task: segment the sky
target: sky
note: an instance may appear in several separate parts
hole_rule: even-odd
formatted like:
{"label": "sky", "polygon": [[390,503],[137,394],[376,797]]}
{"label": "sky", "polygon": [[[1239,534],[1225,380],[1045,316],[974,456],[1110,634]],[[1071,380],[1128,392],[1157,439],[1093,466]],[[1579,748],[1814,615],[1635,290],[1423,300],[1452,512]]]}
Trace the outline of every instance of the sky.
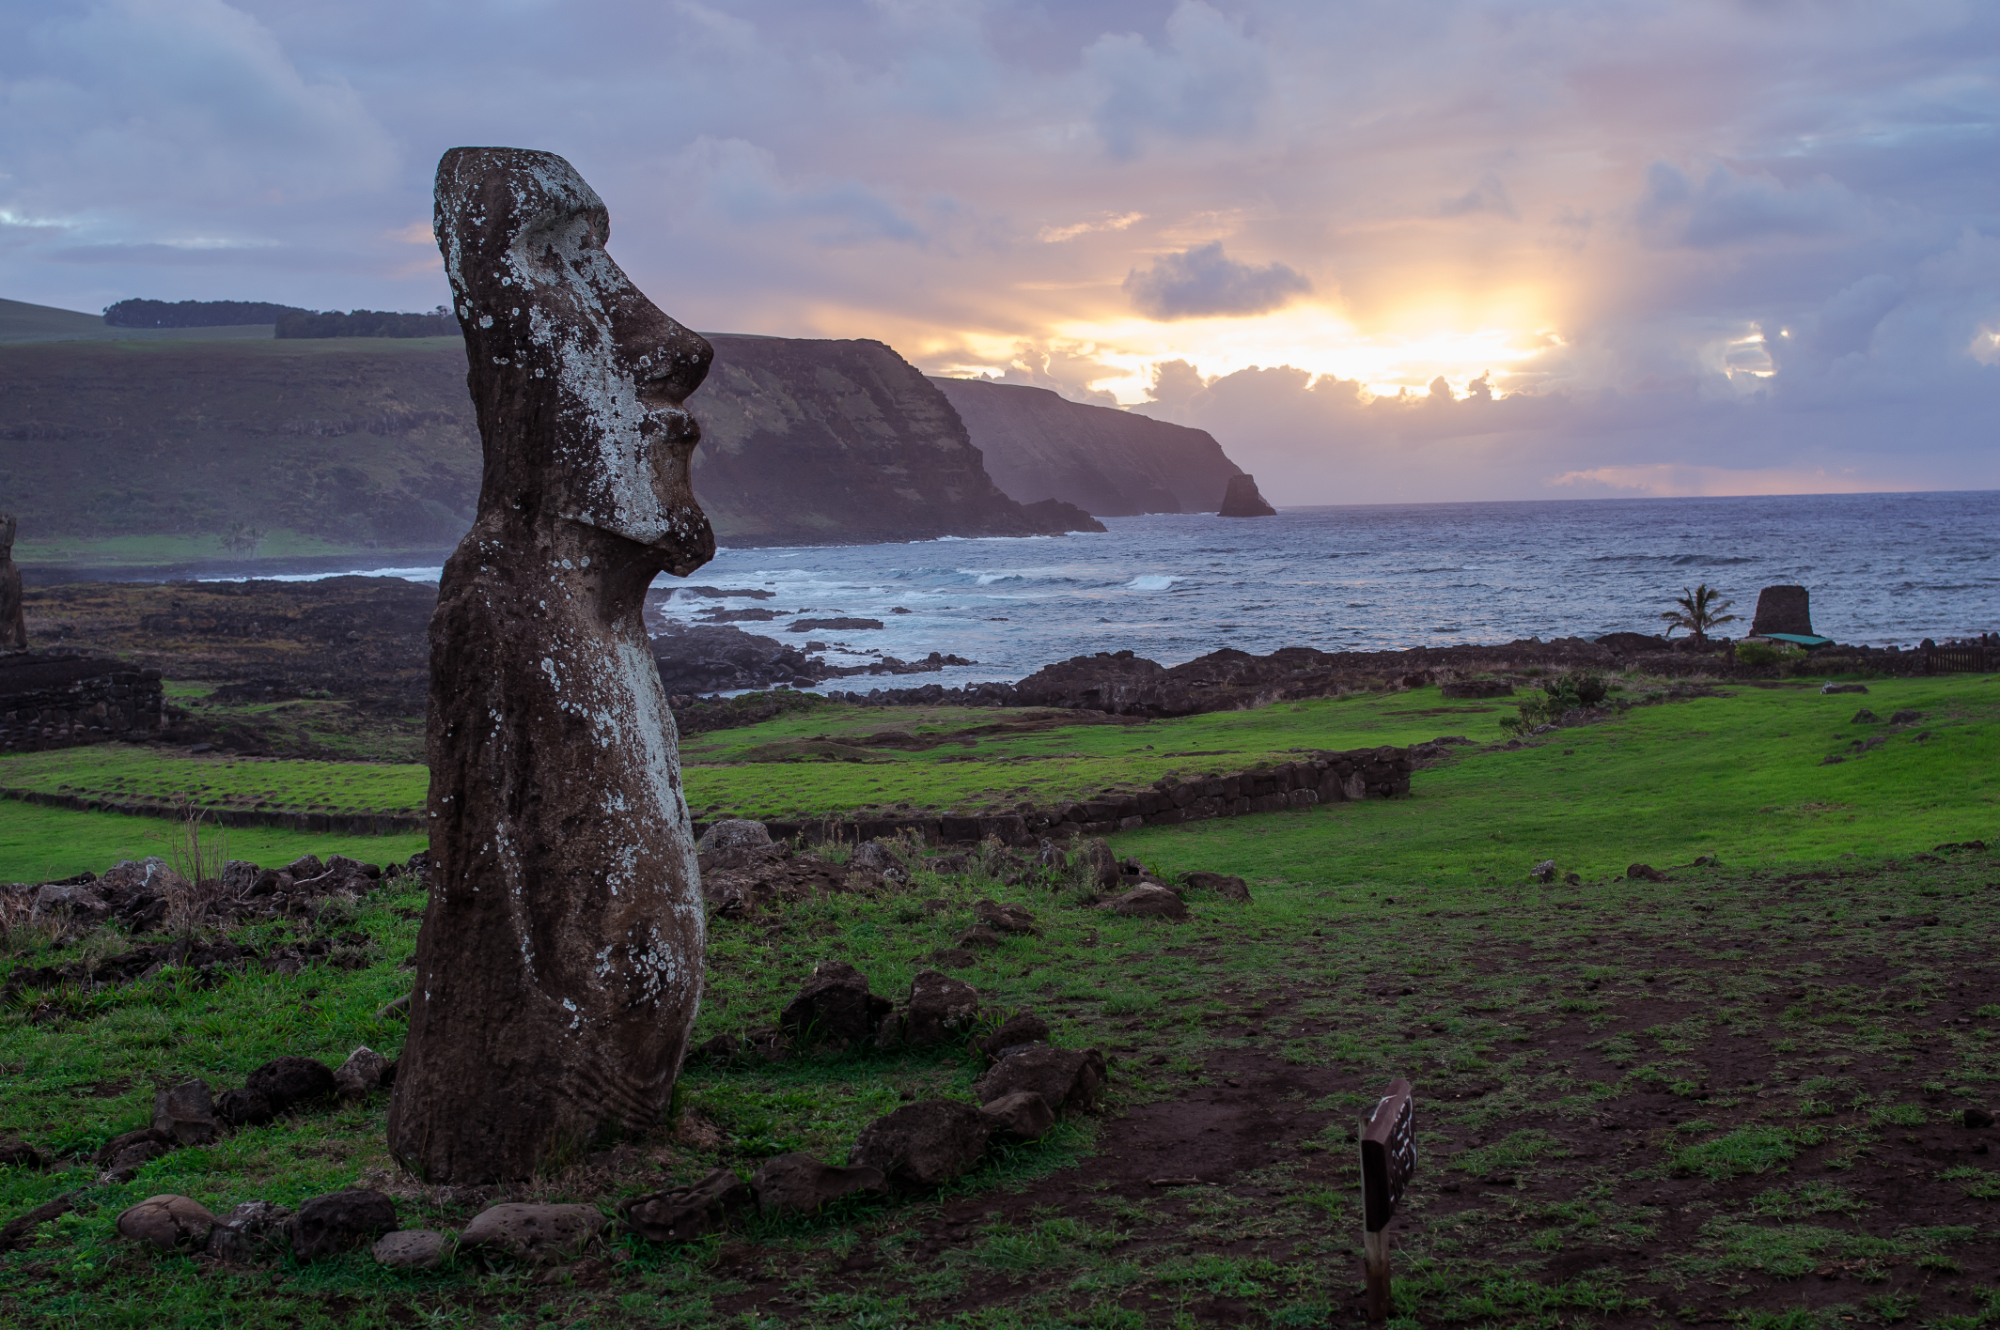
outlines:
{"label": "sky", "polygon": [[568,157],[608,202],[613,256],[664,309],[700,330],[882,339],[930,374],[997,377],[1208,429],[1276,504],[2000,488],[2000,5],[1965,0],[1604,0],[1571,4],[1457,0],[550,0],[101,0],[13,0],[0,11],[0,296],[88,311],[122,298],[271,300],[314,308],[430,309],[448,298],[429,224],[431,175],[442,150],[466,143],[542,148]]}

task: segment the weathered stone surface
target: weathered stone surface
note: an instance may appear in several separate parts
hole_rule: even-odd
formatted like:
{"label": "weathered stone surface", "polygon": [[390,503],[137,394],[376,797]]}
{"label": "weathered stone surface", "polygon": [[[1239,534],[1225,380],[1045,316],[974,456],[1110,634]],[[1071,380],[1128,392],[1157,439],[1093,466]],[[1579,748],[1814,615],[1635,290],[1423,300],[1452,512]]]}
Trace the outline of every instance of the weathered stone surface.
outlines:
{"label": "weathered stone surface", "polygon": [[301,1261],[309,1261],[348,1250],[397,1227],[393,1201],[383,1193],[368,1189],[352,1189],[308,1199],[288,1222],[294,1256]]}
{"label": "weathered stone surface", "polygon": [[711,348],[642,295],[604,251],[610,225],[604,204],[567,162],[551,154],[499,147],[450,150],[437,170],[435,226],[466,344],[485,462],[476,522],[444,568],[431,635],[432,674],[427,736],[434,887],[419,938],[409,1032],[388,1120],[388,1146],[401,1163],[432,1183],[527,1177],[553,1144],[651,1126],[668,1100],[700,998],[705,924],[688,813],[680,787],[675,727],[643,629],[643,597],[657,573],[685,576],[713,556],[714,537],[689,484],[688,462],[701,431],[682,404],[707,374]]}
{"label": "weathered stone surface", "polygon": [[399,1230],[385,1235],[372,1244],[371,1253],[377,1264],[394,1269],[432,1269],[441,1264],[449,1246],[448,1237],[443,1233],[427,1230]]}
{"label": "weathered stone surface", "polygon": [[1655,882],[1664,882],[1669,880],[1666,873],[1649,865],[1641,863],[1635,863],[1628,866],[1626,873],[1628,880],[1639,880]]}
{"label": "weathered stone surface", "polygon": [[65,884],[45,884],[36,891],[34,907],[37,913],[62,913],[81,920],[100,921],[111,915],[111,906],[88,884]]}
{"label": "weathered stone surface", "polygon": [[173,1149],[177,1143],[176,1138],[169,1132],[150,1127],[128,1132],[114,1138],[99,1149],[93,1157],[93,1162],[100,1168],[116,1167],[122,1156],[133,1155],[137,1161],[158,1157]]}
{"label": "weathered stone surface", "polygon": [[1456,700],[1496,698],[1514,695],[1512,684],[1502,679],[1462,679],[1445,682],[1439,687],[1443,698]]}
{"label": "weathered stone surface", "polygon": [[1002,944],[1002,937],[991,928],[983,926],[974,926],[961,934],[954,942],[955,949],[967,951],[986,950],[997,948]]}
{"label": "weathered stone surface", "polygon": [[253,1070],[246,1079],[246,1088],[264,1096],[274,1113],[282,1113],[294,1107],[334,1095],[337,1087],[333,1071],[317,1060],[295,1055],[283,1055]]}
{"label": "weathered stone surface", "polygon": [[729,1168],[718,1168],[691,1186],[643,1195],[621,1203],[620,1216],[625,1225],[649,1240],[660,1242],[685,1242],[722,1228],[731,1213],[753,1203],[752,1190]]}
{"label": "weathered stone surface", "polygon": [[1078,855],[1087,867],[1085,873],[1099,890],[1117,886],[1120,879],[1120,871],[1117,857],[1103,838],[1092,837],[1084,840],[1078,848]]}
{"label": "weathered stone surface", "polygon": [[1764,588],[1760,593],[1750,631],[1752,636],[1776,633],[1803,636],[1816,636],[1811,624],[1809,589],[1803,586],[1783,585]]}
{"label": "weathered stone surface", "polygon": [[764,823],[748,819],[725,819],[715,823],[704,832],[697,842],[697,853],[704,854],[719,851],[771,845],[772,839]]}
{"label": "weathered stone surface", "polygon": [[849,1156],[850,1165],[876,1169],[891,1181],[919,1187],[939,1186],[976,1166],[984,1155],[994,1125],[972,1105],[950,1100],[932,1099],[905,1105],[864,1127]]}
{"label": "weathered stone surface", "polygon": [[978,1047],[990,1059],[997,1059],[1004,1050],[1039,1043],[1046,1043],[1051,1032],[1046,1021],[1030,1012],[1021,1012],[1010,1017],[997,1029],[979,1040]]}
{"label": "weathered stone surface", "polygon": [[225,863],[220,878],[224,897],[231,900],[245,900],[251,897],[263,872],[259,865],[248,861],[232,860]]}
{"label": "weathered stone surface", "polygon": [[268,1096],[261,1091],[247,1088],[227,1090],[215,1100],[215,1115],[219,1121],[232,1128],[265,1124],[277,1114]]}
{"label": "weathered stone surface", "polygon": [[188,1197],[171,1194],[161,1194],[146,1199],[122,1212],[116,1222],[116,1230],[122,1237],[166,1250],[199,1250],[205,1245],[217,1218],[208,1209]]}
{"label": "weathered stone surface", "polygon": [[0,513],[0,652],[26,651],[28,647],[24,613],[23,588],[20,572],[11,555],[17,532],[17,520],[12,514]]}
{"label": "weathered stone surface", "polygon": [[811,977],[780,1014],[780,1027],[798,1043],[848,1045],[872,1038],[877,1023],[892,1010],[892,1002],[871,993],[867,978],[846,962],[830,961],[816,965]]}
{"label": "weathered stone surface", "polygon": [[596,1239],[606,1223],[604,1215],[591,1205],[508,1203],[494,1206],[476,1215],[459,1236],[460,1249],[487,1249],[536,1264],[551,1263],[575,1256]]}
{"label": "weathered stone surface", "polygon": [[218,1219],[208,1235],[206,1249],[209,1255],[217,1259],[239,1264],[248,1264],[267,1254],[282,1235],[283,1224],[291,1212],[263,1200],[240,1203]]}
{"label": "weathered stone surface", "polygon": [[311,881],[323,877],[327,871],[326,864],[316,855],[306,853],[285,867],[282,871],[290,875],[295,882]]}
{"label": "weathered stone surface", "polygon": [[1102,1055],[1095,1049],[1082,1050],[1032,1047],[999,1060],[975,1085],[975,1093],[982,1103],[990,1103],[1016,1091],[1030,1090],[1040,1095],[1052,1110],[1059,1113],[1068,1107],[1093,1108],[1099,1102],[1108,1074]]}
{"label": "weathered stone surface", "polygon": [[39,1169],[45,1167],[48,1161],[41,1151],[22,1139],[15,1137],[0,1140],[0,1167]]}
{"label": "weathered stone surface", "polygon": [[1040,931],[1034,921],[1035,916],[1024,907],[1017,904],[996,902],[989,899],[976,901],[973,908],[975,916],[981,924],[1003,934],[1038,935]]}
{"label": "weathered stone surface", "polygon": [[154,1129],[168,1133],[179,1145],[198,1145],[214,1141],[219,1136],[219,1126],[208,1086],[197,1078],[156,1092],[152,1124]]}
{"label": "weathered stone surface", "polygon": [[962,1035],[979,1016],[980,994],[972,985],[927,968],[914,976],[908,1001],[902,1016],[902,1038],[920,1048],[944,1043]]}
{"label": "weathered stone surface", "polygon": [[1235,876],[1203,871],[1186,873],[1182,879],[1183,886],[1190,890],[1212,892],[1224,899],[1246,903],[1252,899],[1247,884],[1243,878]]}
{"label": "weathered stone surface", "polygon": [[981,1106],[980,1111],[990,1122],[995,1133],[1016,1141],[1030,1141],[1041,1138],[1055,1122],[1055,1114],[1042,1095],[1035,1091],[1023,1089],[1011,1092]]}
{"label": "weathered stone surface", "polygon": [[792,1152],[772,1157],[754,1175],[750,1185],[761,1213],[767,1216],[815,1213],[824,1205],[849,1195],[887,1193],[887,1181],[882,1171],[870,1166],[840,1167],[829,1165],[809,1154]]}
{"label": "weathered stone surface", "polygon": [[1129,917],[1184,919],[1188,912],[1185,904],[1178,894],[1158,883],[1143,883],[1100,904],[1096,908]]}
{"label": "weathered stone surface", "polygon": [[849,866],[863,868],[885,875],[902,876],[903,871],[901,862],[890,848],[878,840],[870,840],[858,845],[849,860]]}
{"label": "weathered stone surface", "polygon": [[356,1048],[334,1073],[336,1093],[344,1100],[363,1098],[384,1084],[385,1078],[393,1079],[392,1070],[396,1063],[364,1045]]}
{"label": "weathered stone surface", "polygon": [[1219,505],[1219,515],[1225,517],[1256,517],[1276,515],[1276,511],[1261,495],[1251,475],[1241,474],[1230,478]]}

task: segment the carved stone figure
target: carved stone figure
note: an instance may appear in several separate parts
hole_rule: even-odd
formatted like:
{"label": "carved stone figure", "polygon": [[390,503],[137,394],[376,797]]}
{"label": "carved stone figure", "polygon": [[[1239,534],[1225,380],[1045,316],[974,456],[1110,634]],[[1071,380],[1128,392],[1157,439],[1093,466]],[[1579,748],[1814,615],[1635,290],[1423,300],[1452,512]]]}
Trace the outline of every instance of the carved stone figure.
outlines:
{"label": "carved stone figure", "polygon": [[28,647],[24,614],[22,582],[19,570],[12,557],[12,548],[16,537],[17,523],[13,515],[0,512],[0,652],[25,651]]}
{"label": "carved stone figure", "polygon": [[1751,629],[1751,635],[1780,633],[1803,636],[1815,636],[1810,619],[1809,591],[1805,586],[1783,585],[1764,588],[1760,594]]}
{"label": "carved stone figure", "polygon": [[434,886],[419,937],[409,1031],[388,1120],[388,1147],[403,1165],[432,1183],[524,1178],[545,1160],[654,1123],[676,1080],[702,989],[705,924],[673,723],[641,623],[642,596],[660,570],[685,576],[713,556],[714,536],[689,487],[689,459],[700,431],[681,403],[703,382],[711,348],[648,301],[607,254],[607,208],[565,160],[545,152],[463,147],[446,153],[437,170],[434,223],[466,345],[485,462],[476,523],[446,565],[431,629],[432,669],[427,735]]}

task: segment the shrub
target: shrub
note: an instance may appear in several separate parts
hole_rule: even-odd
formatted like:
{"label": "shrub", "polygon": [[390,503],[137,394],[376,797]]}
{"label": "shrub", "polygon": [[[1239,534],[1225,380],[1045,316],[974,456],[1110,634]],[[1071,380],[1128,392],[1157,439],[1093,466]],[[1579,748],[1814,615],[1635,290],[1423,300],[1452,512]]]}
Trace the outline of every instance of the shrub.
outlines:
{"label": "shrub", "polygon": [[1765,668],[1775,666],[1790,660],[1803,658],[1806,653],[1795,645],[1750,641],[1736,644],[1735,655],[1738,662],[1757,668]]}
{"label": "shrub", "polygon": [[1502,728],[1515,733],[1525,733],[1540,725],[1559,721],[1562,715],[1573,709],[1596,707],[1604,701],[1611,687],[1606,679],[1595,674],[1575,673],[1542,681],[1542,696],[1531,696],[1519,705],[1519,716],[1500,721]]}

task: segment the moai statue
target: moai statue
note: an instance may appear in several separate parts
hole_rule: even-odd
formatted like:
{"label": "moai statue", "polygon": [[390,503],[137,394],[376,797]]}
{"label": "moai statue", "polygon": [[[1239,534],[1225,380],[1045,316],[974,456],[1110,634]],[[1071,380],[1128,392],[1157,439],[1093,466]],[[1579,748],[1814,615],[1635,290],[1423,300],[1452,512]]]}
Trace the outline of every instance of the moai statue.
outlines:
{"label": "moai statue", "polygon": [[430,633],[432,670],[426,743],[433,885],[419,936],[409,1029],[388,1120],[388,1147],[404,1166],[433,1183],[517,1179],[607,1137],[652,1126],[670,1098],[702,991],[706,929],[673,722],[640,617],[644,592],[662,569],[683,577],[713,557],[714,535],[690,488],[689,461],[700,430],[682,404],[705,378],[712,349],[643,296],[606,252],[607,207],[564,159],[544,152],[463,147],[444,154],[436,178],[434,223],[466,345],[485,462],[476,523],[446,564]]}
{"label": "moai statue", "polygon": [[0,513],[0,652],[15,652],[28,650],[28,642],[25,624],[22,581],[18,567],[13,561],[12,552],[17,532],[17,522],[12,514]]}

